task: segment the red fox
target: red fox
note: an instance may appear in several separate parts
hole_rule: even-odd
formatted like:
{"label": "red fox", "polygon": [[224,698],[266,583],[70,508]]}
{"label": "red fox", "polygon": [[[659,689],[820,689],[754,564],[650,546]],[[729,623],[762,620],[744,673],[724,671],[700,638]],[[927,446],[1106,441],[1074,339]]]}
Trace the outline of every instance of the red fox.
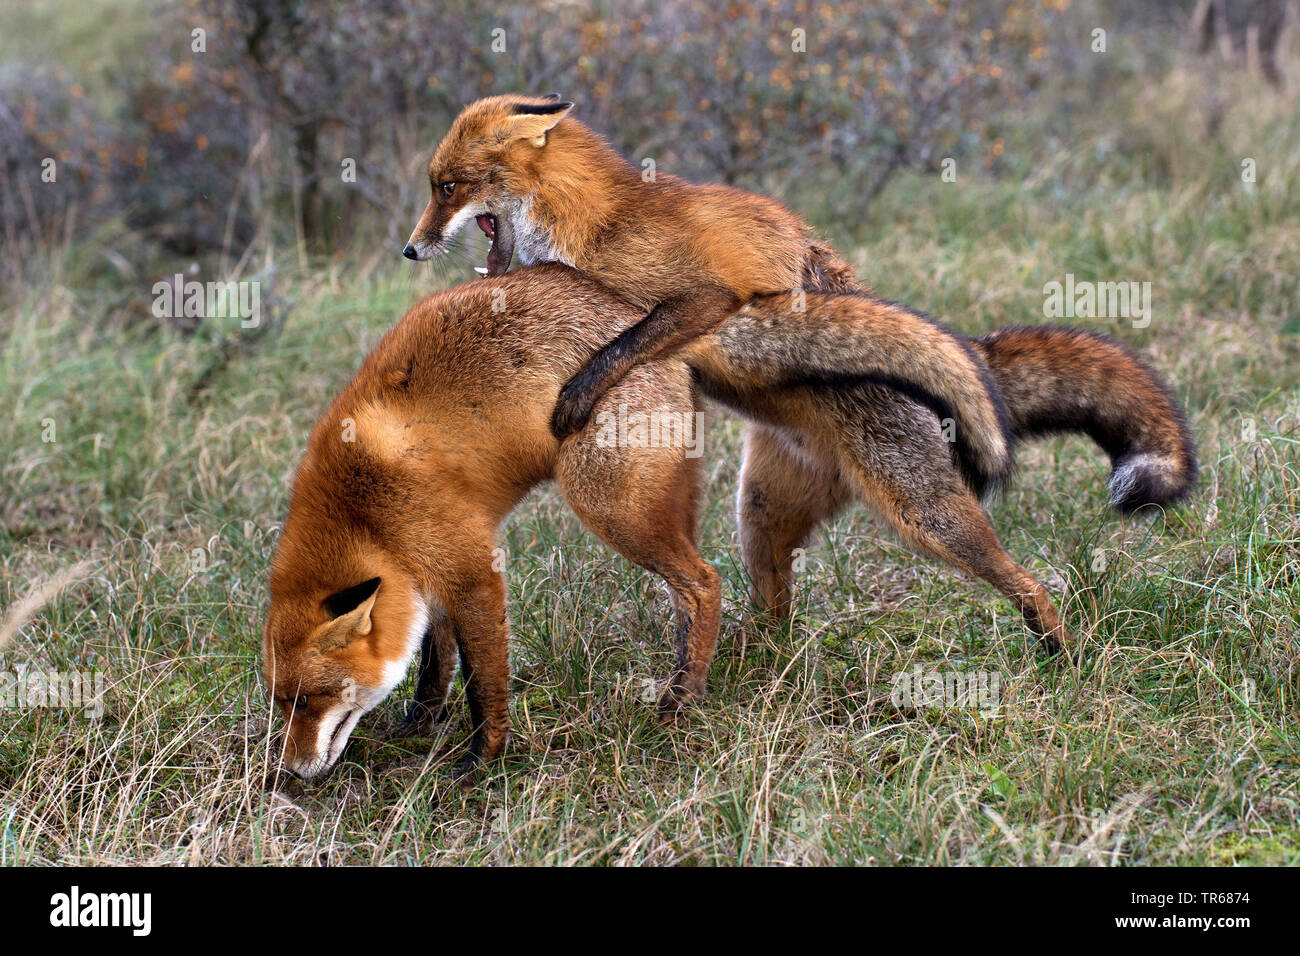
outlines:
{"label": "red fox", "polygon": [[[803,292],[861,291],[850,270],[799,218],[771,199],[722,186],[696,186],[662,173],[649,182],[598,135],[568,115],[572,103],[506,95],[478,101],[462,111],[429,164],[432,197],[402,254],[417,261],[435,256],[463,226],[474,220],[493,242],[482,273],[493,278],[507,271],[516,253],[522,263],[564,262],[590,275],[650,315],[605,346],[563,390],[553,422],[561,438],[585,425],[596,399],[635,364],[670,351],[712,327],[754,295],[786,292],[793,315],[803,306]],[[952,451],[978,491],[998,485],[1010,472],[1013,451],[1004,413],[985,367],[968,344],[922,316],[878,299],[876,313],[887,317],[887,329],[865,324],[832,368],[805,367],[804,374],[877,381],[897,385],[956,424]]]}
{"label": "red fox", "polygon": [[[782,437],[781,454],[799,464],[793,473],[765,458],[771,447],[749,448],[740,511],[744,552],[760,600],[776,612],[788,608],[792,550],[855,495],[874,507],[906,541],[994,584],[1020,608],[1030,628],[1050,641],[1065,641],[1065,631],[1043,586],[1004,552],[979,502],[955,465],[934,414],[888,386],[794,381],[809,358],[838,351],[841,336],[889,315],[866,296],[812,296],[797,325],[783,296],[757,298],[671,357],[637,365],[597,402],[594,424],[561,443],[550,429],[551,410],[563,384],[601,343],[640,321],[641,309],[563,265],[542,265],[455,288],[423,300],[386,335],[311,433],[271,571],[271,602],[264,637],[265,678],[286,724],[284,764],[300,778],[314,777],[335,764],[359,719],[397,687],[417,650],[421,659],[415,695],[399,732],[419,735],[440,717],[458,653],[474,731],[464,771],[501,753],[508,737],[508,629],[505,580],[493,564],[499,524],[531,487],[552,477],[583,522],[610,546],[665,580],[675,600],[677,661],[659,704],[668,716],[703,692],[720,625],[720,579],[695,549],[699,462],[678,446],[643,446],[609,439],[599,414],[627,408],[690,416],[696,387]],[[1166,496],[1178,490],[1173,474],[1141,457],[1173,455],[1150,420],[1182,420],[1160,383],[1117,346],[1069,329],[998,332],[977,346],[1016,363],[1026,394],[1013,393],[1014,426],[1025,432],[1059,426],[1065,409],[1116,457],[1129,495]],[[1100,358],[1095,365],[1078,365],[1081,353]]]}
{"label": "red fox", "polygon": [[[947,332],[920,315],[876,297],[861,285],[850,267],[796,215],[771,199],[723,186],[696,186],[664,173],[648,181],[598,135],[569,114],[573,104],[550,97],[499,96],[476,101],[462,111],[432,157],[428,171],[433,194],[403,253],[424,260],[445,249],[452,235],[472,219],[494,240],[484,272],[495,279],[508,269],[516,251],[523,262],[558,261],[574,266],[650,314],[605,345],[562,390],[553,423],[562,437],[586,421],[597,397],[639,360],[670,352],[717,324],[737,303],[776,293],[761,312],[763,320],[742,337],[747,350],[785,349],[788,378],[767,385],[835,384],[841,406],[855,405],[859,416],[843,415],[845,433],[877,430],[881,441],[892,442],[903,420],[933,422],[917,413],[918,402],[957,422],[952,452],[977,495],[1005,479],[1012,462],[1012,439],[1059,431],[1083,431],[1112,458],[1111,503],[1122,512],[1179,501],[1195,483],[1195,452],[1182,413],[1158,377],[1127,349],[1103,337],[1068,328],[1011,329],[973,340]],[[839,473],[829,473],[801,450],[802,435],[757,422],[747,429],[740,504],[756,598],[771,612],[788,608],[791,552],[853,493],[870,501],[890,473],[878,470],[888,448],[872,449]],[[800,289],[810,311],[833,316],[834,327],[809,335],[816,324],[790,306]],[[884,492],[885,508],[908,507],[908,498]],[[779,525],[760,537],[752,532],[766,521]],[[841,442],[840,453],[860,447],[854,442]]]}

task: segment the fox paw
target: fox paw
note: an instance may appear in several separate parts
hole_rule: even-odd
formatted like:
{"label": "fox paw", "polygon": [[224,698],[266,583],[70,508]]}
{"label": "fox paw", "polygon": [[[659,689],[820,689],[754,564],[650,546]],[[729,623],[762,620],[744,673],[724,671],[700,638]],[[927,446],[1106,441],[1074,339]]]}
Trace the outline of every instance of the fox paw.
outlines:
{"label": "fox paw", "polygon": [[432,731],[432,721],[423,722],[415,721],[405,718],[395,727],[388,734],[389,739],[397,739],[416,738],[428,736]]}
{"label": "fox paw", "polygon": [[426,706],[412,701],[404,718],[389,734],[391,739],[422,737],[431,735],[436,725],[447,718],[446,708],[441,708],[435,713]]}
{"label": "fox paw", "polygon": [[702,695],[702,691],[692,691],[679,687],[675,687],[671,684],[664,689],[659,698],[657,707],[658,717],[662,726],[675,726],[692,705],[699,700]]}
{"label": "fox paw", "polygon": [[478,782],[482,774],[483,762],[475,755],[471,753],[461,760],[450,772],[449,776],[452,784],[466,790],[474,787]]}
{"label": "fox paw", "polygon": [[552,431],[557,439],[562,440],[579,431],[588,423],[594,406],[586,395],[576,390],[571,391],[566,387],[561,393],[553,413],[551,425]]}

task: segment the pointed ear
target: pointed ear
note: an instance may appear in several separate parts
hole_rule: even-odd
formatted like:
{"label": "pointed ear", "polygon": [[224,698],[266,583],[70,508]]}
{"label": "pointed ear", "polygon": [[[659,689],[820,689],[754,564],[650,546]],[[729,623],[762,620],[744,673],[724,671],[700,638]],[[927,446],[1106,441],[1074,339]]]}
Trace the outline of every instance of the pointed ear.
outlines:
{"label": "pointed ear", "polygon": [[329,596],[323,602],[325,609],[335,616],[319,629],[316,639],[321,651],[335,650],[342,647],[359,637],[364,637],[371,632],[373,625],[371,614],[381,582],[380,578],[376,577]]}
{"label": "pointed ear", "polygon": [[368,600],[372,604],[381,582],[381,578],[375,577],[331,595],[322,602],[326,609],[334,617],[340,617],[358,608]]}
{"label": "pointed ear", "polygon": [[527,139],[539,148],[545,145],[547,134],[573,107],[573,103],[564,101],[549,101],[536,104],[517,104],[506,121],[510,139]]}

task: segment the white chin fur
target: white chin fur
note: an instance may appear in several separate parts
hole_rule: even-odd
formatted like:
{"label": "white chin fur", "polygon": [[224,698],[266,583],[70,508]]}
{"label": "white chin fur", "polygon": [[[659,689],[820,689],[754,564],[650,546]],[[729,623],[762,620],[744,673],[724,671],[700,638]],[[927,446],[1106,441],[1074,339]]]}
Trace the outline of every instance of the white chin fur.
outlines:
{"label": "white chin fur", "polygon": [[463,207],[455,213],[443,231],[442,241],[444,246],[464,228],[466,224],[480,215],[487,214],[489,211],[483,203],[472,203]]}
{"label": "white chin fur", "polygon": [[531,265],[540,263],[557,262],[572,266],[573,262],[557,248],[550,235],[532,215],[532,197],[528,196],[517,201],[510,210],[510,216],[514,231],[514,245],[515,255],[522,265]]}
{"label": "white chin fur", "polygon": [[[318,775],[331,767],[337,759],[351,731],[362,712],[355,706],[341,701],[320,722],[311,758],[307,760],[301,760],[291,765],[294,772],[303,779],[309,779]],[[335,731],[346,723],[346,730],[335,737]]]}
{"label": "white chin fur", "polygon": [[342,726],[334,737],[327,757],[326,766],[331,767],[336,763],[346,745],[351,733],[365,711],[358,707],[353,707],[343,719]]}

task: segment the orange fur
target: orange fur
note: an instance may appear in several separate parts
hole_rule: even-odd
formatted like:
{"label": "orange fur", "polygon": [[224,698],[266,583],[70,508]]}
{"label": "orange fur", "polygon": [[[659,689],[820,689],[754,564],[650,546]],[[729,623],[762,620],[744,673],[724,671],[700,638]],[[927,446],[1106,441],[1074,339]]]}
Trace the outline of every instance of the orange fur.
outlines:
{"label": "orange fur", "polygon": [[[610,438],[599,414],[619,408],[693,414],[692,373],[679,358],[650,362],[633,370],[598,403],[594,426],[561,443],[549,429],[549,411],[562,384],[599,342],[637,322],[640,310],[570,268],[549,264],[442,292],[417,305],[381,342],[315,427],[300,467],[271,574],[271,604],[263,646],[267,680],[287,725],[285,764],[304,778],[334,764],[356,720],[391,692],[418,650],[421,672],[404,732],[421,733],[442,711],[456,655],[460,656],[473,724],[472,763],[499,755],[508,737],[508,620],[496,534],[506,515],[535,484],[553,477],[583,522],[616,550],[665,579],[677,614],[677,662],[660,699],[667,715],[703,693],[718,634],[721,595],[719,577],[694,548],[700,459],[686,457],[683,446],[644,447]],[[741,495],[742,541],[758,598],[774,612],[788,607],[790,558],[818,523],[856,496],[883,515],[906,541],[994,584],[1020,608],[1031,628],[1055,646],[1069,639],[1041,585],[1006,555],[975,498],[954,468],[934,416],[886,387],[766,386],[760,358],[773,304],[759,299],[691,347],[686,356],[704,372],[699,386],[766,427],[753,433]],[[811,298],[809,338],[833,331],[840,297]]]}
{"label": "orange fur", "polygon": [[869,298],[873,307],[846,311],[854,319],[849,334],[838,335],[836,352],[806,350],[794,377],[885,382],[901,387],[954,417],[958,426],[953,449],[977,492],[998,484],[1011,471],[1012,447],[1000,402],[979,356],[957,337],[925,317],[870,295],[843,261],[798,216],[768,197],[720,185],[697,186],[662,171],[649,176],[623,158],[598,134],[568,114],[572,104],[521,96],[498,96],[473,102],[462,111],[429,162],[432,197],[405,249],[411,258],[427,258],[444,249],[452,233],[473,219],[496,237],[486,270],[491,277],[504,273],[516,253],[524,264],[556,260],[580,269],[650,315],[605,345],[562,390],[552,424],[561,438],[584,425],[598,397],[637,363],[668,354],[710,330],[741,305],[763,295],[772,299],[763,310],[776,336],[783,316],[803,330],[804,292],[857,294]]}

